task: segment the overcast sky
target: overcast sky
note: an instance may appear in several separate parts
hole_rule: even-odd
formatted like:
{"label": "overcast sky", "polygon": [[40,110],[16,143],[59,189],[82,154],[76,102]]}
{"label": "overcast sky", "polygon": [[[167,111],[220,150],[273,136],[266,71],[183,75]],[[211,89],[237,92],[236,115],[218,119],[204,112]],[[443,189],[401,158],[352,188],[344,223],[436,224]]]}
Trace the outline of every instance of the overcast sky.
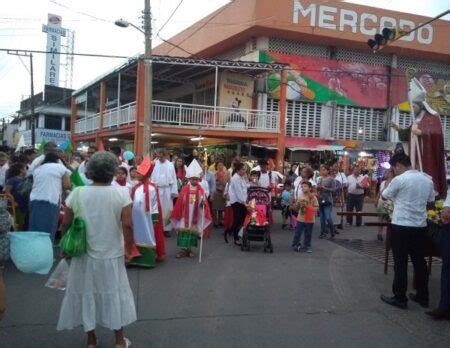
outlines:
{"label": "overcast sky", "polygon": [[[130,56],[143,52],[143,35],[132,28],[122,29],[113,24],[116,19],[121,17],[140,25],[140,16],[144,4],[144,0],[130,0],[126,1],[108,0],[8,0],[8,6],[2,6],[0,17],[0,48],[45,50],[47,36],[41,30],[42,24],[47,23],[47,13],[62,15],[62,27],[75,30],[75,52]],[[23,59],[23,64],[18,57],[8,55],[4,52],[0,52],[0,118],[11,114],[18,110],[20,101],[30,94],[30,79],[27,69],[29,65],[28,60]],[[228,0],[184,0],[176,13],[160,34],[163,38],[167,39],[230,1]],[[351,2],[433,17],[449,8],[449,0],[351,0]],[[122,60],[116,59],[80,57],[76,56],[74,62],[73,82],[72,87],[76,89],[92,80],[109,69],[120,64]],[[181,0],[152,0],[153,32],[157,32]],[[45,56],[37,53],[34,60],[35,93],[42,91],[44,86]],[[60,78],[64,80],[64,70],[61,66]],[[155,38],[153,46],[161,42]]]}

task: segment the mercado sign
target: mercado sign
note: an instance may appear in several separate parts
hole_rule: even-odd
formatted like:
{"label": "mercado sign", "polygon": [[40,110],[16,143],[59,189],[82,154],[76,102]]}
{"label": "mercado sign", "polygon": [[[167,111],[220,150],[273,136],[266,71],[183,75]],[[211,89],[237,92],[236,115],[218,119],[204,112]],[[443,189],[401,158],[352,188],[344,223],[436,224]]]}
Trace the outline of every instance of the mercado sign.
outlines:
{"label": "mercado sign", "polygon": [[[420,24],[405,18],[395,18],[390,16],[378,15],[374,13],[366,12],[359,13],[351,9],[339,8],[323,4],[307,3],[306,5],[304,0],[293,0],[293,13],[292,22],[295,24],[304,25],[308,23],[312,27],[318,27],[335,31],[349,31],[372,37],[384,28],[393,28],[397,27],[409,31]],[[416,31],[400,39],[401,40],[410,42],[414,41],[420,44],[427,45],[432,44],[434,30],[432,24],[427,24]]]}

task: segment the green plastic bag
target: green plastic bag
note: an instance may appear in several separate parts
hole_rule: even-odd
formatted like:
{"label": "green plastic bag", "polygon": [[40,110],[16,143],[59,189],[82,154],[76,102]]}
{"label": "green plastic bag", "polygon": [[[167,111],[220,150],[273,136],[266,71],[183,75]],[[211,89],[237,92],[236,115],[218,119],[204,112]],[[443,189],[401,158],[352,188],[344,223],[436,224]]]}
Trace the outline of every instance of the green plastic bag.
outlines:
{"label": "green plastic bag", "polygon": [[63,253],[68,256],[72,257],[76,257],[81,256],[86,253],[87,246],[86,227],[85,221],[81,218],[80,213],[80,194],[81,188],[76,188],[76,200],[74,212],[75,216],[73,220],[71,225],[66,233],[62,238],[59,244]]}

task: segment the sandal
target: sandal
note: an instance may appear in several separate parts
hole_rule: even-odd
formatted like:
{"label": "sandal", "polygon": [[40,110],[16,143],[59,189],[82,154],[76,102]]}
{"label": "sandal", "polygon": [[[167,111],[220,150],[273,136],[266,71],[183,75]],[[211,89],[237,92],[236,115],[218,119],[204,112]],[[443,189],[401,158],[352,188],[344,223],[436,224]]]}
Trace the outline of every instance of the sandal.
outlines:
{"label": "sandal", "polygon": [[187,256],[188,256],[185,250],[180,250],[176,255],[176,257],[177,259],[186,257]]}
{"label": "sandal", "polygon": [[87,348],[95,348],[99,347],[99,340],[100,339],[96,338],[96,343],[94,344],[89,344],[88,343]]}

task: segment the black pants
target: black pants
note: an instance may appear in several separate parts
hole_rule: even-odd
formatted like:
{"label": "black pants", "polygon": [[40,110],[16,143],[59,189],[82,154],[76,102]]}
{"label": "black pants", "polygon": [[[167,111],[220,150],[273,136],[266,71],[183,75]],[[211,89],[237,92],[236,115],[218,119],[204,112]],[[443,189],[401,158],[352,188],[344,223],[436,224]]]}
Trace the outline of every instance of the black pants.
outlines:
{"label": "black pants", "polygon": [[236,202],[231,205],[233,212],[233,223],[231,229],[231,231],[234,237],[234,240],[237,241],[239,240],[239,231],[243,225],[246,215],[247,211],[245,205],[241,203]]}
{"label": "black pants", "polygon": [[403,301],[407,300],[406,294],[407,290],[408,277],[407,273],[408,267],[408,256],[410,256],[413,264],[417,294],[418,298],[422,300],[428,300],[429,296],[428,289],[428,272],[425,260],[425,251],[427,240],[426,233],[428,228],[418,228],[395,225],[392,224],[391,243],[394,261],[394,279],[392,288],[394,295],[398,300]]}
{"label": "black pants", "polygon": [[[347,203],[347,211],[352,212],[355,208],[357,212],[358,212],[362,211],[363,207],[364,199],[364,194],[359,195],[353,194],[348,194]],[[362,217],[357,215],[356,220],[356,224],[357,226],[361,226],[362,222]],[[347,216],[347,222],[348,224],[352,224],[353,220],[353,216]]]}

